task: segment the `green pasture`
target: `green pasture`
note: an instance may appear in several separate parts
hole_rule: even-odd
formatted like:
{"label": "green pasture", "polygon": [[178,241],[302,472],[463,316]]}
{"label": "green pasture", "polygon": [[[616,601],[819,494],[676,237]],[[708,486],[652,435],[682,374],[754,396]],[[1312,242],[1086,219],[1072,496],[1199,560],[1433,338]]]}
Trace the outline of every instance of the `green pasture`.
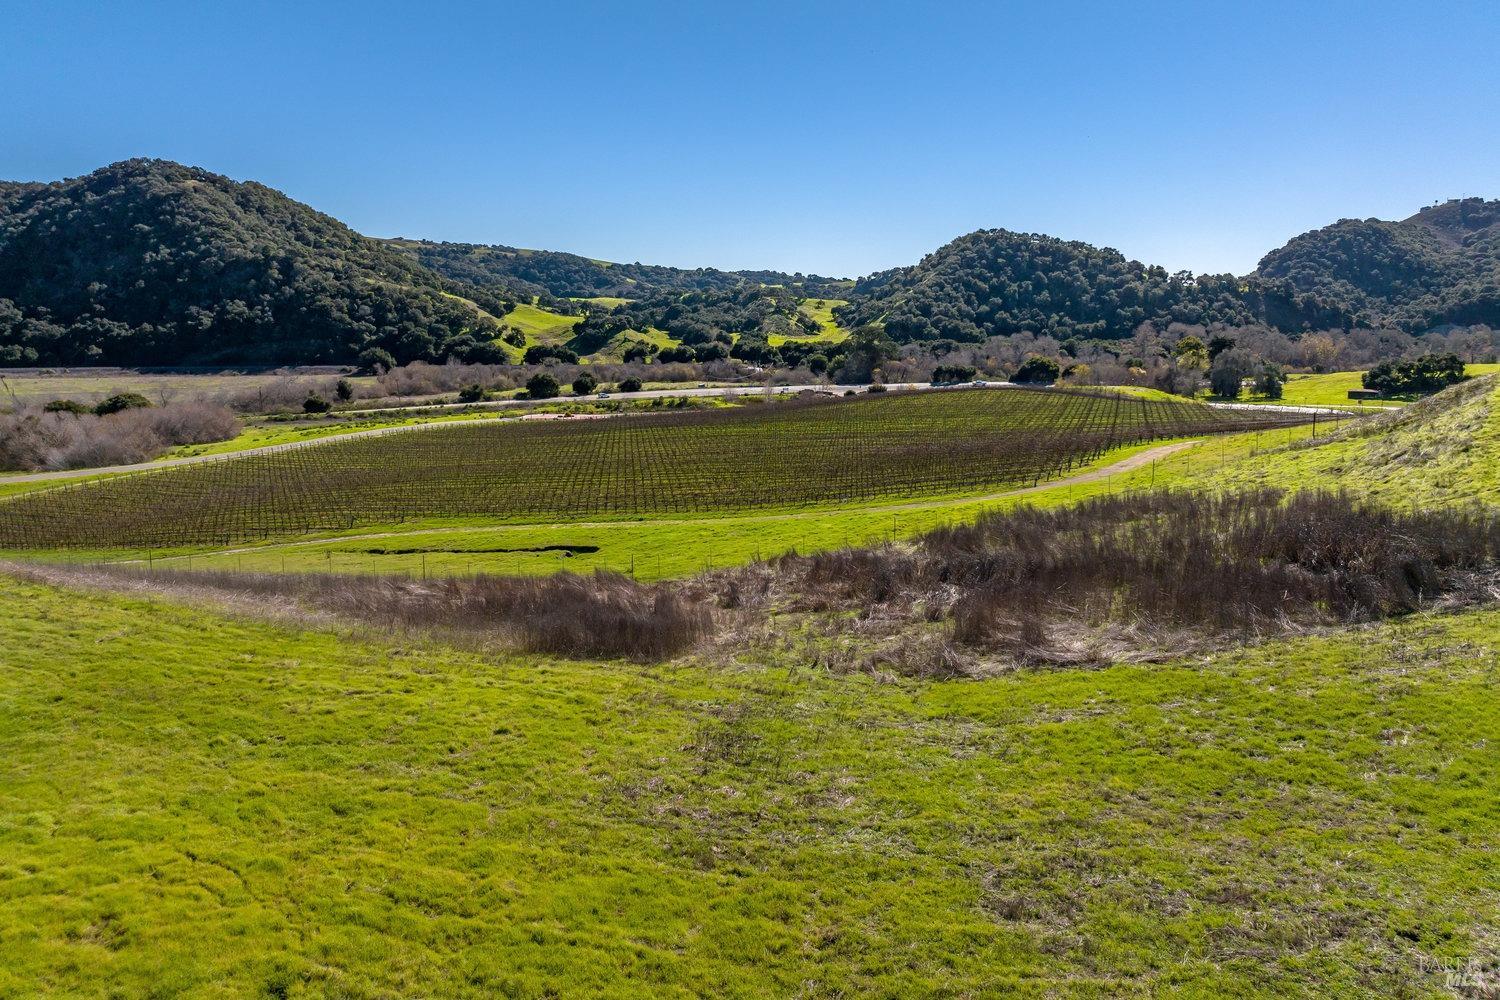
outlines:
{"label": "green pasture", "polygon": [[[1348,397],[1349,391],[1363,388],[1361,370],[1321,374],[1294,374],[1289,376],[1283,390],[1283,397],[1279,400],[1270,400],[1252,395],[1245,398],[1246,402],[1273,402],[1282,404],[1339,407],[1348,407],[1357,409],[1386,408],[1404,405],[1402,401],[1392,400],[1351,401]],[[1464,367],[1469,376],[1480,376],[1500,372],[1500,364],[1469,364]]]}
{"label": "green pasture", "polygon": [[582,316],[567,316],[555,313],[527,303],[518,303],[515,309],[502,318],[501,322],[520,330],[526,337],[528,347],[537,344],[557,344],[566,341],[571,335],[572,328],[582,320]]}
{"label": "green pasture", "polygon": [[452,648],[430,640],[257,622],[174,603],[33,585],[0,576],[0,760],[0,995],[129,997],[1256,996],[1445,996],[1446,974],[1493,960],[1490,915],[1500,906],[1499,713],[1493,711],[1500,612],[1416,616],[1386,625],[1157,665],[1027,671],[986,680],[923,683],[821,673],[789,647],[768,660],[689,660],[664,666],[564,661]]}
{"label": "green pasture", "polygon": [[772,347],[790,342],[802,343],[817,342],[839,343],[848,337],[849,333],[837,323],[832,314],[833,309],[846,303],[843,299],[824,299],[822,307],[817,304],[820,300],[814,299],[804,299],[798,306],[800,312],[822,324],[823,329],[819,334],[808,337],[773,334],[766,339]]}
{"label": "green pasture", "polygon": [[[633,344],[638,343],[653,345],[659,350],[678,345],[678,341],[662,330],[653,327],[642,330],[628,330],[617,335],[601,348],[586,356],[580,351],[581,359],[587,363],[617,363],[622,360],[625,350]],[[569,346],[576,348],[582,346],[569,341]]]}

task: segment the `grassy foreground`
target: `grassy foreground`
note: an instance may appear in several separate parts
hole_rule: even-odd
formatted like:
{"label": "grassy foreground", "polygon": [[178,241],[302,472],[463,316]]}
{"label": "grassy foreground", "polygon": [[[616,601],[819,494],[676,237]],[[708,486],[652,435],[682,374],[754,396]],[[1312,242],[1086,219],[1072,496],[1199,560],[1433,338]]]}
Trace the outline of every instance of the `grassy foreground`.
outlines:
{"label": "grassy foreground", "polygon": [[1496,960],[1492,916],[1500,902],[1497,664],[1500,612],[1421,617],[1344,636],[1266,646],[1190,664],[1028,673],[986,681],[916,684],[819,675],[795,664],[642,666],[526,660],[235,620],[183,607],[0,580],[0,609],[9,630],[0,657],[0,995],[229,996],[1145,995],[1444,995],[1445,972]]}

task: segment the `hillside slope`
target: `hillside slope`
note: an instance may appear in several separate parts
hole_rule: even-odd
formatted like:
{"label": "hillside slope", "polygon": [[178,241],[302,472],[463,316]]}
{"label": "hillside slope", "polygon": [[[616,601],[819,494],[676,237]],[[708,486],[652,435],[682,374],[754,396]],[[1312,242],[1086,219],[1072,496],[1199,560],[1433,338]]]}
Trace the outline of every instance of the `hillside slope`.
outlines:
{"label": "hillside slope", "polygon": [[1471,198],[1429,207],[1400,222],[1347,219],[1297,237],[1261,259],[1257,276],[1286,282],[1298,291],[1345,310],[1355,325],[1399,327],[1414,332],[1445,324],[1500,324],[1500,202]]}
{"label": "hillside slope", "polygon": [[1253,445],[1221,456],[1220,449],[1205,449],[1162,462],[1158,481],[1204,489],[1237,489],[1260,486],[1294,489],[1341,489],[1400,508],[1424,508],[1475,501],[1500,505],[1500,375],[1476,377],[1427,399],[1362,420],[1348,420],[1332,435],[1326,425],[1319,436],[1277,434],[1246,437]]}
{"label": "hillside slope", "polygon": [[[496,323],[518,300],[565,313],[601,310],[630,299],[727,345],[740,333],[760,334],[740,352],[751,362],[775,364],[768,342],[810,333],[745,316],[733,299],[848,300],[833,315],[842,329],[877,322],[899,343],[945,340],[974,342],[1024,331],[1066,338],[1120,340],[1144,322],[1240,325],[1259,322],[1287,331],[1393,325],[1416,333],[1447,324],[1500,326],[1500,201],[1465,199],[1429,208],[1401,222],[1348,220],[1299,236],[1266,256],[1252,276],[1194,275],[1131,261],[1112,248],[995,228],[961,236],[915,263],[849,282],[813,275],[613,263],[561,252],[403,239],[375,240],[270,188],[162,160],[136,159],[110,165],[83,177],[48,184],[0,182],[0,365],[286,363],[348,362],[367,349],[385,349],[398,360],[504,361]],[[643,331],[661,321],[632,314],[615,322]],[[775,308],[795,326],[798,310]],[[593,340],[610,341],[609,331],[594,330]]]}
{"label": "hillside slope", "polygon": [[[7,185],[0,189],[0,364],[182,364],[230,362],[305,363],[350,361],[362,350],[378,346],[405,360],[486,354],[493,325],[465,303],[441,295],[445,280],[401,253],[271,189],[167,161],[138,159],[117,163],[82,177],[50,184]],[[503,312],[505,304],[471,289],[491,306]]]}

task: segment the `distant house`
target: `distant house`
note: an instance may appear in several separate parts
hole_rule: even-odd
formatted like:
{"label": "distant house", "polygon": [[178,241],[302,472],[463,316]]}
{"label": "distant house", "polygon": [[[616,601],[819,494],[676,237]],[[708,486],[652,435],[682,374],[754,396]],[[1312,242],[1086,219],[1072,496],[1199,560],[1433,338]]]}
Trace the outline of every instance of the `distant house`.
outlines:
{"label": "distant house", "polygon": [[1359,388],[1361,389],[1352,389],[1348,391],[1348,398],[1351,400],[1370,400],[1383,398],[1383,393],[1379,390]]}

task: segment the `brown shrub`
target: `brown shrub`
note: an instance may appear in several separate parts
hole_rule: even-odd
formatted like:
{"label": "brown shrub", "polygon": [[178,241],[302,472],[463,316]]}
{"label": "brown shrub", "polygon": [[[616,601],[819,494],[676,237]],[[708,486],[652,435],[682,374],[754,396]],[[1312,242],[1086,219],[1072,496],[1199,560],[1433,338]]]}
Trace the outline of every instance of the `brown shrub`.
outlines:
{"label": "brown shrub", "polygon": [[855,621],[896,620],[919,637],[927,623],[949,618],[953,643],[1002,654],[1015,661],[1079,662],[1157,644],[1175,649],[1195,648],[1205,635],[1250,636],[1403,614],[1467,592],[1478,577],[1495,574],[1500,559],[1500,516],[1478,507],[1403,514],[1337,493],[1260,491],[1225,495],[1167,492],[1108,497],[1055,509],[1022,508],[984,516],[973,524],[936,530],[908,545],[784,557],[769,564],[776,579],[768,586],[784,609],[805,613],[855,616]]}
{"label": "brown shrub", "polygon": [[482,576],[421,581],[395,576],[250,573],[223,571],[152,570],[137,566],[107,565],[98,567],[33,566],[21,572],[49,582],[82,582],[123,589],[175,593],[239,607],[248,604],[282,614],[297,612],[336,618],[382,630],[409,631],[506,643],[526,651],[582,658],[625,658],[647,661],[663,660],[687,650],[708,634],[713,618],[708,606],[664,586],[644,585],[622,575],[602,571],[586,577],[567,573],[546,577],[508,577]]}
{"label": "brown shrub", "polygon": [[138,463],[152,459],[171,446],[226,440],[238,434],[242,425],[233,412],[222,405],[189,400],[157,407],[128,409],[102,416],[61,412],[48,413],[31,407],[12,414],[0,414],[0,469],[28,471],[74,469]]}

